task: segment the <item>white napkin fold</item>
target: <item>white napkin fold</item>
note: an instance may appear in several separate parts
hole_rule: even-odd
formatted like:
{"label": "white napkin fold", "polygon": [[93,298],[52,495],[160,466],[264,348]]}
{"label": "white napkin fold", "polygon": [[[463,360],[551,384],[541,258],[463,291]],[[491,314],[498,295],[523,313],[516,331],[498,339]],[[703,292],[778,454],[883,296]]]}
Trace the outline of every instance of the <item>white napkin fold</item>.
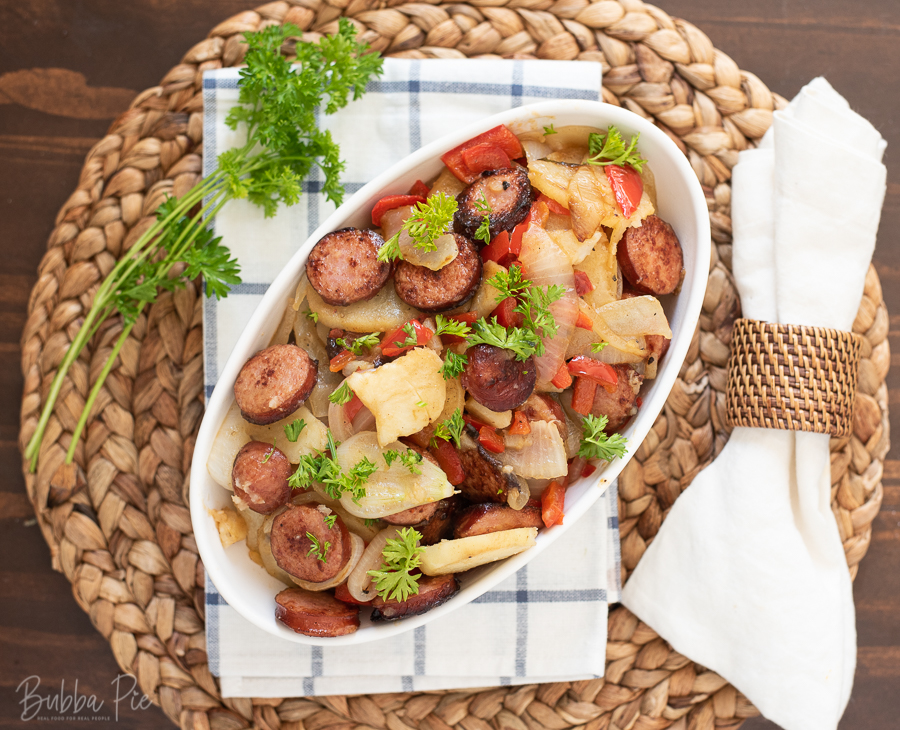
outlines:
{"label": "white napkin fold", "polygon": [[[618,601],[620,565],[615,485],[567,534],[523,569],[471,605],[399,637],[356,647],[310,647],[289,643],[258,630],[229,607],[207,580],[207,641],[210,669],[221,678],[222,696],[288,696],[424,690],[581,679],[603,675],[604,668],[608,601]],[[366,96],[323,122],[340,145],[347,167],[343,178],[349,193],[424,144],[466,124],[507,109],[549,98],[599,99],[601,84],[600,65],[580,62],[526,61],[417,61],[386,59],[383,78],[370,84]],[[204,311],[205,385],[210,392],[242,328],[282,264],[333,209],[320,193],[316,176],[305,183],[302,201],[268,219],[246,201],[229,202],[215,220],[215,232],[240,260],[244,281],[224,300],[206,299]],[[239,135],[223,125],[229,108],[237,102],[237,71],[229,69],[204,74],[204,173],[212,173],[218,154],[241,141]]]}
{"label": "white napkin fold", "polygon": [[[736,428],[719,456],[680,498],[623,590],[623,603],[668,640],[679,651],[722,675],[748,697],[766,717],[789,730],[826,730],[836,727],[849,699],[856,659],[856,633],[851,585],[840,538],[830,506],[829,436],[777,430]],[[759,149],[743,152],[733,174],[733,269],[746,318],[849,330],[855,318],[874,246],[887,175],[880,159],[886,145],[872,126],[853,111],[823,78],[809,83],[787,109],[778,112]]]}

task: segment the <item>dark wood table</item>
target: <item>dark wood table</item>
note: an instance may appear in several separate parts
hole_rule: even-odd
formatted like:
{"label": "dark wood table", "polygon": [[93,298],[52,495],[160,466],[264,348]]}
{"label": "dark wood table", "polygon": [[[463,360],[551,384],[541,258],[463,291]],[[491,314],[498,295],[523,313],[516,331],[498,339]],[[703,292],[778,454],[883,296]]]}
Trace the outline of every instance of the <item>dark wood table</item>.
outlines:
{"label": "dark wood table", "polygon": [[[21,384],[19,343],[29,293],[58,209],[74,189],[86,152],[137,92],[154,85],[217,22],[255,3],[243,0],[0,0],[0,297],[0,556],[0,727],[40,727],[38,721],[23,722],[20,683],[34,675],[40,678],[42,693],[58,692],[63,680],[67,691],[104,700],[109,725],[124,728],[166,728],[169,722],[158,708],[142,706],[131,696],[120,701],[115,715],[117,666],[107,644],[76,604],[64,575],[51,571],[49,551],[35,525],[24,487],[17,444]],[[754,72],[773,90],[790,98],[812,77],[823,74],[888,139],[888,189],[875,258],[892,324],[900,322],[900,175],[893,159],[900,142],[900,4],[895,0],[794,0],[664,0],[658,4],[671,14],[691,20],[742,68]],[[841,729],[887,730],[898,727],[900,674],[900,444],[895,443],[885,464],[883,509],[874,523],[874,537],[855,584],[859,653],[855,687]],[[900,370],[887,377],[894,420],[900,417]],[[847,205],[853,205],[853,159],[846,160],[847,175],[833,182],[847,187]],[[745,723],[748,730],[776,727],[758,718]],[[119,698],[127,695],[129,679],[118,684]],[[892,337],[893,349],[900,354],[900,343]]]}

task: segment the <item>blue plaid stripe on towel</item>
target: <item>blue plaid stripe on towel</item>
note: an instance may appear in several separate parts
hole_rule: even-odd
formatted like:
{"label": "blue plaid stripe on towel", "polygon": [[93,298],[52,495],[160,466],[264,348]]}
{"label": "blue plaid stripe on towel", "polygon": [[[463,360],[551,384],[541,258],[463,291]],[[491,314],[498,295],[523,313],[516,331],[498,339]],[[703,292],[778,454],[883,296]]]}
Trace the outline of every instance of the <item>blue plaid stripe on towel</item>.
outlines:
{"label": "blue plaid stripe on towel", "polygon": [[[220,677],[222,696],[301,696],[429,690],[583,679],[602,676],[604,670],[608,603],[619,600],[620,561],[615,483],[578,524],[527,566],[466,607],[402,635],[355,647],[310,647],[283,641],[262,631],[240,617],[207,580],[207,647],[211,672]],[[344,177],[348,194],[419,147],[478,119],[527,103],[554,98],[599,99],[600,64],[577,62],[386,59],[384,77],[370,84],[367,95],[324,122],[339,143],[347,166]],[[305,184],[302,201],[268,219],[246,201],[231,201],[216,218],[216,233],[240,260],[245,282],[221,302],[208,298],[204,311],[206,393],[210,393],[240,332],[282,264],[334,208],[320,193],[322,179],[314,174]],[[206,72],[204,79],[204,174],[213,172],[218,154],[241,141],[239,134],[224,126],[225,115],[237,99],[237,70]]]}

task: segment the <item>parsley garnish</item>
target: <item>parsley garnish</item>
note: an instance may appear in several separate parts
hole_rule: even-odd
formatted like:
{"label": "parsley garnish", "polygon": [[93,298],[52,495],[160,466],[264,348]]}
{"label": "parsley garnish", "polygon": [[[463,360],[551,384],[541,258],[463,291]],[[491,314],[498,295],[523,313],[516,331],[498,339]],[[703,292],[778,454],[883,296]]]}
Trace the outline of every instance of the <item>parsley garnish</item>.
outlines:
{"label": "parsley garnish", "polygon": [[490,223],[490,219],[489,215],[493,212],[492,208],[486,199],[482,190],[479,200],[478,199],[473,202],[474,207],[482,214],[482,220],[475,234],[475,238],[482,241],[487,245],[491,242]]}
{"label": "parsley garnish", "polygon": [[611,462],[615,457],[623,458],[627,445],[627,439],[620,434],[607,435],[604,430],[608,422],[607,416],[603,415],[597,417],[589,414],[582,420],[582,427],[583,435],[578,453],[578,456],[588,459],[600,459]]}
{"label": "parsley garnish", "polygon": [[399,457],[399,453],[395,450],[387,450],[383,452],[383,457],[388,467]]}
{"label": "parsley garnish", "polygon": [[272,447],[268,449],[261,463],[265,464],[274,455],[276,447],[274,441]]}
{"label": "parsley garnish", "polygon": [[396,539],[388,539],[382,552],[383,564],[379,570],[368,571],[368,575],[372,577],[376,589],[383,600],[391,600],[406,601],[410,595],[418,594],[418,575],[411,575],[410,571],[419,567],[423,548],[417,545],[423,536],[412,528],[404,528],[399,531]]}
{"label": "parsley garnish", "polygon": [[554,129],[554,125],[550,124],[549,126],[545,126],[543,127],[544,135],[547,136],[555,134],[557,134],[557,130]]}
{"label": "parsley garnish", "polygon": [[371,333],[357,338],[348,340],[344,338],[339,338],[334,341],[337,345],[349,351],[355,355],[360,355],[364,349],[368,349],[376,345],[380,342],[380,337],[379,333]]}
{"label": "parsley garnish", "polygon": [[468,324],[464,322],[447,318],[440,314],[436,314],[436,329],[435,334],[439,336],[444,335],[451,335],[465,337],[469,334],[471,330]]}
{"label": "parsley garnish", "polygon": [[418,345],[418,335],[412,322],[408,322],[402,326],[402,332],[407,335],[405,340],[394,345],[395,346],[400,349],[408,347],[414,347]]}
{"label": "parsley garnish", "polygon": [[497,322],[497,318],[493,317],[490,322],[484,319],[477,320],[473,325],[474,330],[468,341],[470,345],[486,344],[510,350],[518,360],[524,361],[538,352],[539,348],[543,349],[540,339],[533,331],[518,327],[506,328]]}
{"label": "parsley garnish", "polygon": [[280,204],[292,205],[300,198],[303,179],[317,166],[324,178],[321,188],[329,200],[340,204],[344,191],[338,179],[345,166],[329,131],[318,127],[321,114],[331,114],[363,94],[370,78],[381,74],[382,59],[356,40],[356,29],[348,19],[340,18],[337,32],[314,43],[296,42],[296,59],[289,59],[280,52],[287,39],[301,39],[302,31],[294,24],[276,25],[242,35],[247,49],[240,72],[238,105],[230,111],[225,123],[233,129],[246,126],[246,144],[219,154],[217,169],[179,198],[168,197],[155,211],[155,220],[112,268],[93,294],[92,304],[64,356],[48,392],[41,415],[23,454],[34,471],[44,434],[71,367],[108,317],[120,314],[124,320],[122,329],[91,389],[70,439],[66,460],[71,464],[90,414],[112,366],[146,306],[156,301],[160,289],[173,292],[202,275],[208,295],[223,298],[240,279],[238,263],[208,225],[229,200],[245,198],[272,217]]}
{"label": "parsley garnish", "polygon": [[353,500],[357,502],[366,495],[365,481],[377,470],[378,466],[365,457],[358,462],[345,474],[335,458],[338,444],[329,428],[327,432],[328,448],[326,453],[309,454],[301,456],[296,470],[288,479],[289,486],[296,489],[306,489],[314,482],[321,483],[328,497],[332,499],[340,499],[344,493],[350,493]]}
{"label": "parsley garnish", "polygon": [[609,345],[609,343],[605,341],[597,342],[591,344],[591,351],[594,353],[598,353],[602,352],[605,347]]}
{"label": "parsley garnish", "polygon": [[[514,264],[508,271],[499,271],[487,282],[499,290],[496,299],[499,302],[509,297],[516,297],[519,301],[514,310],[524,316],[524,328],[530,330],[539,337],[550,338],[554,337],[558,328],[553,315],[549,308],[552,303],[562,298],[566,291],[563,286],[553,285],[542,287],[535,286],[531,281],[522,277],[521,268]],[[536,351],[539,356],[544,353],[544,345],[541,341]]]}
{"label": "parsley garnish", "polygon": [[348,403],[353,398],[354,394],[350,389],[346,381],[345,381],[328,396],[328,400],[334,404],[341,405]]}
{"label": "parsley garnish", "polygon": [[423,408],[427,407],[427,403],[423,400],[421,400],[416,403],[416,404],[418,407]]}
{"label": "parsley garnish", "polygon": [[315,323],[318,323],[318,319],[319,317],[318,313],[311,311],[311,309],[306,309],[304,312],[305,315]]}
{"label": "parsley garnish", "polygon": [[441,368],[441,372],[445,380],[459,376],[464,370],[468,360],[465,354],[460,355],[448,350],[446,359]]}
{"label": "parsley garnish", "polygon": [[296,443],[300,434],[306,425],[305,421],[302,419],[295,419],[291,424],[284,424],[283,428],[287,439],[292,443]]}
{"label": "parsley garnish", "polygon": [[324,521],[329,529],[333,529],[336,522],[337,516],[336,514],[332,514],[325,517]]}
{"label": "parsley garnish", "polygon": [[458,206],[456,200],[441,191],[429,197],[427,201],[417,203],[415,211],[404,223],[401,229],[379,249],[377,258],[381,261],[389,261],[400,257],[399,240],[400,232],[406,231],[417,248],[424,252],[434,251],[437,247],[434,241],[449,230]]}
{"label": "parsley garnish", "polygon": [[311,532],[307,531],[306,536],[310,541],[313,544],[307,554],[309,556],[314,554],[319,561],[326,562],[326,556],[328,551],[331,546],[331,542],[326,541],[323,546],[318,539]]}
{"label": "parsley garnish", "polygon": [[452,439],[458,449],[461,445],[461,436],[465,426],[465,423],[462,417],[461,409],[457,408],[450,418],[437,424],[434,431],[434,438],[441,438],[448,442]]}
{"label": "parsley garnish", "polygon": [[412,474],[421,474],[421,470],[416,466],[423,461],[423,455],[411,449],[407,449],[406,452],[399,454],[400,461]]}
{"label": "parsley garnish", "polygon": [[593,133],[589,134],[589,151],[590,157],[585,161],[589,164],[602,166],[611,165],[627,165],[633,167],[637,172],[641,172],[643,166],[647,161],[640,156],[636,150],[640,134],[633,136],[627,145],[615,126],[609,126],[607,134]]}

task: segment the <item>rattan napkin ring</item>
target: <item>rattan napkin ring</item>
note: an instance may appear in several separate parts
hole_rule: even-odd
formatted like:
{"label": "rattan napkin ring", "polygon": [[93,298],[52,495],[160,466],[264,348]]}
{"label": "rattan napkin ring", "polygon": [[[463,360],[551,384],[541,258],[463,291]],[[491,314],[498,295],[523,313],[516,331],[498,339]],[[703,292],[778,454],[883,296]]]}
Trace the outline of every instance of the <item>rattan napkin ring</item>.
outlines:
{"label": "rattan napkin ring", "polygon": [[852,433],[854,403],[860,354],[860,342],[858,336],[850,332],[814,327],[775,324],[740,318],[734,325],[726,391],[726,421],[729,426],[758,427],[827,433],[838,438]]}

